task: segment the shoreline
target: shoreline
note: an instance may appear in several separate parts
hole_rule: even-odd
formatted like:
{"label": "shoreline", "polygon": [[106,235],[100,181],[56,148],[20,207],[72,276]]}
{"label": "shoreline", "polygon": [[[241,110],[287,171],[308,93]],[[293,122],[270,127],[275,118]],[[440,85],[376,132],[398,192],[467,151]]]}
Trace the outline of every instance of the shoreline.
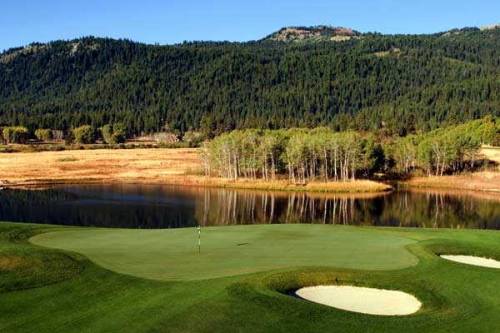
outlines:
{"label": "shoreline", "polygon": [[102,149],[98,150],[85,150],[50,152],[18,153],[0,154],[0,187],[36,187],[62,184],[119,183],[182,185],[243,189],[278,191],[345,193],[371,193],[386,192],[392,190],[392,186],[374,181],[362,180],[343,182],[310,182],[306,185],[300,185],[290,184],[288,179],[280,179],[272,181],[258,180],[234,180],[203,176],[203,163],[200,157],[199,149],[193,148],[180,148],[176,149],[162,148],[149,149],[144,147],[131,150]]}
{"label": "shoreline", "polygon": [[[495,191],[447,188],[416,186],[394,183],[392,187],[388,187],[378,191],[370,191],[359,188],[355,188],[351,191],[329,190],[320,189],[293,188],[293,184],[287,188],[265,187],[260,187],[238,184],[228,184],[204,182],[188,182],[161,180],[154,181],[125,179],[119,180],[101,180],[95,179],[73,180],[69,179],[64,181],[59,180],[55,181],[31,181],[0,185],[0,190],[43,190],[58,186],[69,185],[108,185],[110,186],[115,185],[172,186],[189,187],[203,189],[230,189],[238,191],[260,191],[273,192],[277,195],[281,195],[285,196],[293,193],[300,194],[304,194],[308,196],[321,196],[322,198],[326,195],[361,198],[375,198],[400,191],[406,191],[416,193],[430,193],[440,195],[462,196],[473,197],[479,199],[496,201],[500,202],[500,193]],[[373,182],[377,184],[386,185],[386,184]]]}
{"label": "shoreline", "polygon": [[464,174],[439,176],[421,177],[414,177],[408,180],[397,182],[395,183],[399,186],[417,189],[455,190],[470,191],[500,195],[500,172],[487,171]]}
{"label": "shoreline", "polygon": [[103,149],[97,150],[70,150],[55,152],[44,152],[0,154],[0,188],[31,188],[69,184],[125,184],[176,185],[253,190],[295,192],[360,194],[361,193],[383,193],[398,189],[420,189],[466,191],[483,193],[500,198],[500,171],[486,171],[452,176],[426,177],[414,177],[408,180],[385,182],[369,180],[341,181],[312,181],[305,184],[292,184],[287,179],[265,180],[259,179],[255,180],[245,179],[234,180],[202,175],[202,162],[197,148],[154,148],[138,148],[131,150]]}
{"label": "shoreline", "polygon": [[14,182],[0,182],[0,189],[34,189],[62,185],[92,185],[99,184],[103,185],[126,184],[183,186],[230,189],[243,190],[268,191],[307,193],[328,193],[351,194],[381,194],[390,192],[395,189],[391,186],[386,184],[368,180],[358,180],[346,182],[311,182],[306,185],[297,185],[291,184],[286,181],[275,181],[270,183],[265,181],[250,181],[246,179],[237,180],[237,181],[220,178],[200,176],[187,176],[158,179],[52,179],[29,180]]}

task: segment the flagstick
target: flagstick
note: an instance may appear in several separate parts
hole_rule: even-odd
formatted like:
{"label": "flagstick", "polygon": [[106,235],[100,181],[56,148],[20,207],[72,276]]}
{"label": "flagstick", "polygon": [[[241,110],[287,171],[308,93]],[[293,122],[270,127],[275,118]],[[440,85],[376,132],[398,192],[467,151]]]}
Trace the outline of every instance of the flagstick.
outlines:
{"label": "flagstick", "polygon": [[201,226],[198,226],[198,252],[200,255],[201,251]]}

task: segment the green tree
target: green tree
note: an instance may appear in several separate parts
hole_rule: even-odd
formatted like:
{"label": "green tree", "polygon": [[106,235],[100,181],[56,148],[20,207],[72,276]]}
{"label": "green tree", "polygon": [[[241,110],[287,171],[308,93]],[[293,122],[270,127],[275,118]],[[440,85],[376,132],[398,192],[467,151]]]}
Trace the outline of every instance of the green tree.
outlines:
{"label": "green tree", "polygon": [[35,135],[38,140],[43,141],[48,141],[52,139],[53,138],[51,129],[38,129],[36,130],[35,131]]}
{"label": "green tree", "polygon": [[124,125],[120,123],[116,123],[112,125],[110,124],[105,125],[102,127],[100,129],[101,134],[104,141],[105,142],[109,144],[114,144],[121,143],[125,142],[126,138],[126,130]]}
{"label": "green tree", "polygon": [[29,132],[27,128],[26,127],[18,126],[13,126],[11,127],[4,127],[2,130],[2,135],[4,140],[6,144],[15,143],[23,144],[27,142],[29,138]]}
{"label": "green tree", "polygon": [[75,142],[81,144],[88,144],[95,143],[95,131],[93,127],[89,125],[84,125],[73,129],[72,131],[74,138]]}

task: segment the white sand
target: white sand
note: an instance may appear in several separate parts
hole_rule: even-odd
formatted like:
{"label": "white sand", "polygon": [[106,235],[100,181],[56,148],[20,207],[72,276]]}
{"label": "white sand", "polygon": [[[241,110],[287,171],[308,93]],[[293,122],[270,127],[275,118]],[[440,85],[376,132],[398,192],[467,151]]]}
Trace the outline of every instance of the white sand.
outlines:
{"label": "white sand", "polygon": [[315,286],[302,288],[296,291],[297,295],[302,298],[313,302],[345,310],[367,314],[378,315],[397,316],[408,315],[416,312],[420,309],[422,304],[418,299],[411,295],[400,291],[348,286]]}
{"label": "white sand", "polygon": [[499,261],[492,259],[473,256],[459,255],[441,255],[442,258],[448,260],[471,265],[486,267],[493,268],[500,268],[500,261]]}

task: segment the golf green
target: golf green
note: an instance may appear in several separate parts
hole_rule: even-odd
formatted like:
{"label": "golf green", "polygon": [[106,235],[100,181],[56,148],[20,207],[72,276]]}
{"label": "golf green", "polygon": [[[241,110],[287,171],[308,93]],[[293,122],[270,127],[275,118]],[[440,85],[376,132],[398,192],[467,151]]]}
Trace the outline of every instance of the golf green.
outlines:
{"label": "golf green", "polygon": [[31,242],[38,245],[72,251],[83,254],[96,263],[111,270],[140,277],[163,280],[182,280],[205,279],[295,267],[316,266],[373,270],[405,268],[417,264],[418,259],[404,247],[415,241],[400,236],[378,232],[374,229],[368,229],[319,225],[297,225],[238,226],[203,228],[201,236],[201,251],[198,250],[198,231],[192,228],[157,230],[97,229],[61,231],[41,234],[32,238]]}

